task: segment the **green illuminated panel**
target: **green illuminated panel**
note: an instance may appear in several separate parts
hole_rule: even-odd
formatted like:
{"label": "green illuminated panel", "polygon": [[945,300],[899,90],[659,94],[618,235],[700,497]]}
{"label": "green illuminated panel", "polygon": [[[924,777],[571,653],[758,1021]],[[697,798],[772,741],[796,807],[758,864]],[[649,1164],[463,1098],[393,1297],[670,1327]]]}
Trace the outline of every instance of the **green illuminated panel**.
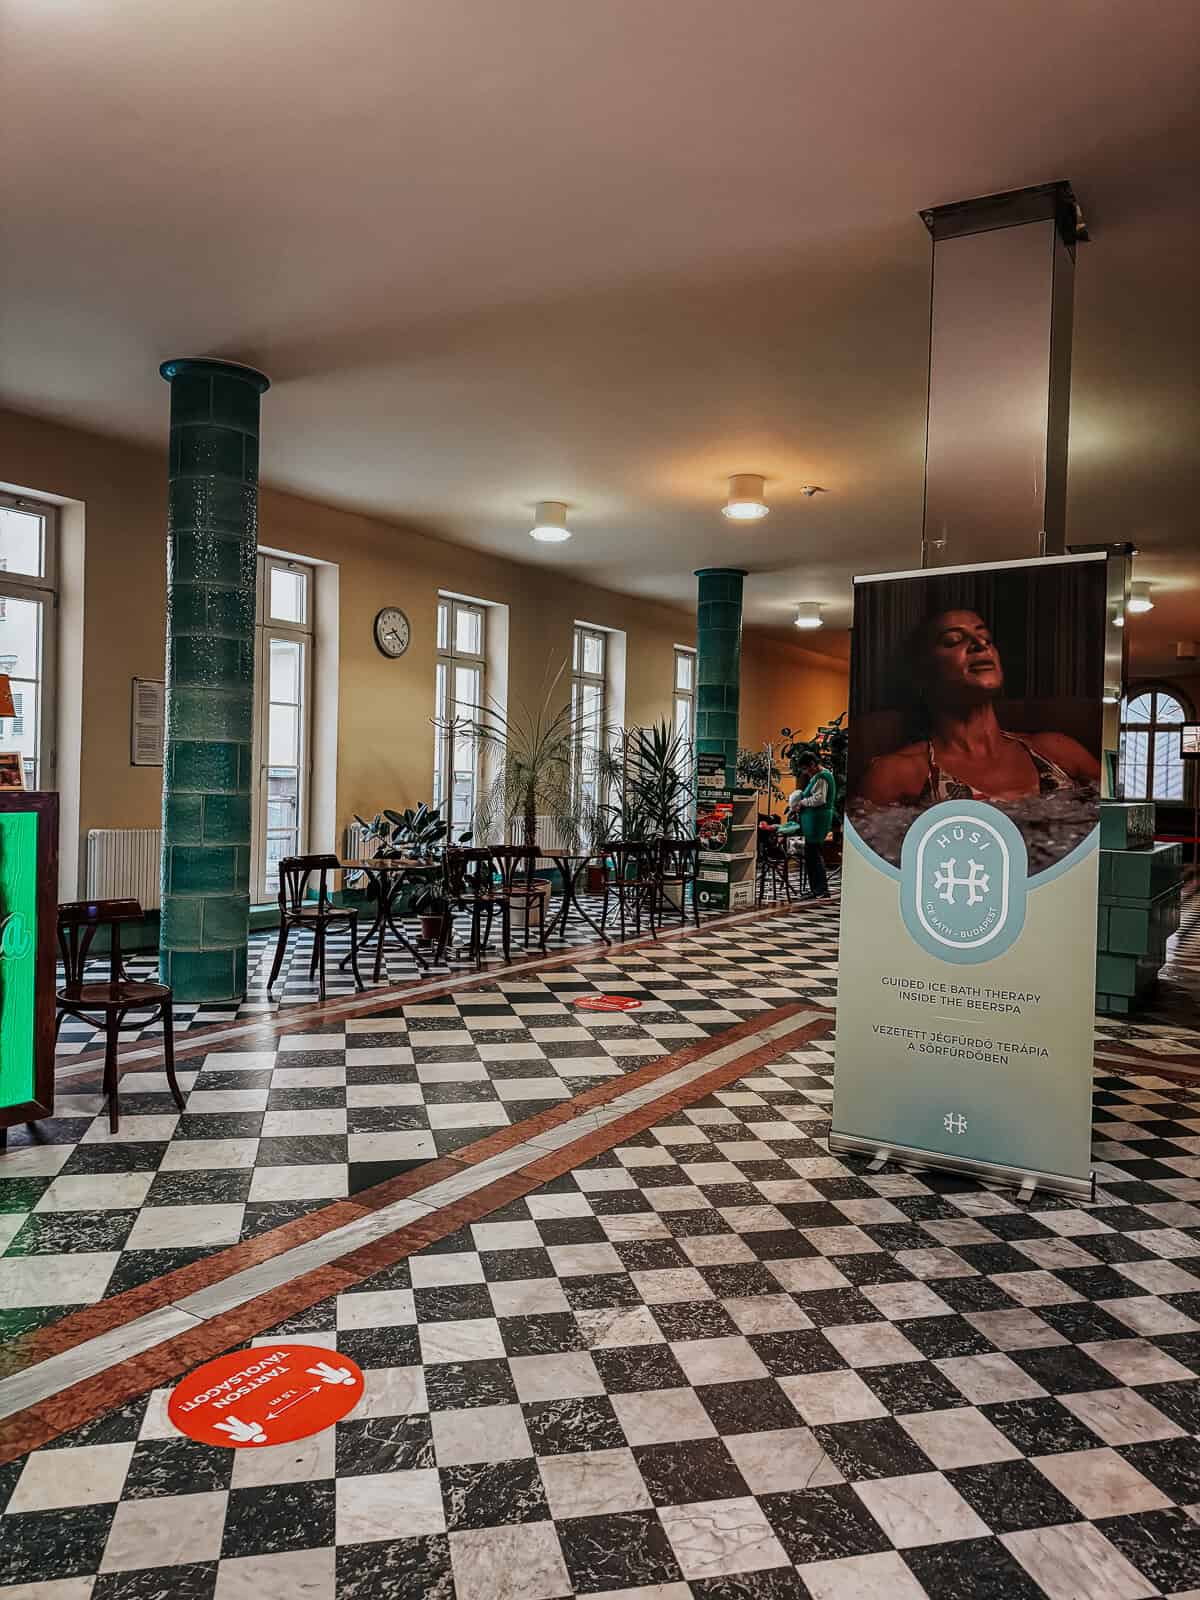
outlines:
{"label": "green illuminated panel", "polygon": [[36,904],[38,817],[34,812],[0,813],[0,1109],[25,1104],[35,1098],[35,955],[37,943],[37,908]]}

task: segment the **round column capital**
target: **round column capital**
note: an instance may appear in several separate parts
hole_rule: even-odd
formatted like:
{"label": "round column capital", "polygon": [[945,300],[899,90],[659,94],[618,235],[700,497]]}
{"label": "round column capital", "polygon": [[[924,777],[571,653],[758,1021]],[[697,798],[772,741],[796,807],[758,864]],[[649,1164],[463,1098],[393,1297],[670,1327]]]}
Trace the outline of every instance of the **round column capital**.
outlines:
{"label": "round column capital", "polygon": [[270,386],[270,380],[265,374],[245,364],[207,358],[173,358],[162,363],[159,368],[160,375],[169,382],[184,375],[204,374],[221,376],[246,383],[262,395]]}

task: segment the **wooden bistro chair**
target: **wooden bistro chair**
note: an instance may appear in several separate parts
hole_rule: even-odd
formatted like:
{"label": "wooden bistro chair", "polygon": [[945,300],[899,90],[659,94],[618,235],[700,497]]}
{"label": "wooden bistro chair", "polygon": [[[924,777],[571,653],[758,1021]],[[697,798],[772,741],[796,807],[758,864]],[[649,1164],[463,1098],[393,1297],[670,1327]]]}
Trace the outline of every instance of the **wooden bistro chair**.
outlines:
{"label": "wooden bistro chair", "polygon": [[[117,1049],[119,1032],[133,1027],[142,1028],[162,1018],[164,1067],[170,1090],[180,1111],[186,1108],[174,1067],[173,996],[171,988],[158,982],[130,979],[125,970],[121,951],[120,926],[143,919],[142,906],[133,898],[59,904],[57,922],[58,942],[64,970],[64,983],[56,995],[55,1039],[65,1016],[72,1016],[93,1026],[103,1025],[105,1040],[103,1088],[108,1104],[110,1132],[117,1133],[119,1124]],[[108,928],[110,943],[108,979],[87,980],[85,971],[88,955],[98,929]],[[138,1013],[137,1022],[126,1022],[129,1013]]]}
{"label": "wooden bistro chair", "polygon": [[[510,916],[502,921],[502,931],[511,925],[511,909],[514,904],[524,908],[524,948],[529,946],[530,923],[533,911],[537,910],[537,925],[541,953],[546,953],[548,895],[543,893],[539,881],[535,876],[536,850],[521,844],[491,846],[491,853],[500,881],[496,889],[508,906]],[[505,956],[509,959],[510,951],[506,943]]]}
{"label": "wooden bistro chair", "polygon": [[615,895],[621,940],[625,938],[627,920],[633,920],[635,934],[640,935],[642,908],[647,908],[651,934],[657,938],[655,915],[659,888],[659,852],[657,842],[615,842],[605,846],[605,856],[612,865],[606,877],[605,896],[601,920],[602,931],[607,921],[610,895]]}
{"label": "wooden bistro chair", "polygon": [[677,897],[681,929],[686,924],[688,913],[688,892],[690,886],[692,918],[696,927],[700,927],[700,907],[697,889],[701,843],[700,838],[682,839],[665,837],[660,840],[656,876],[657,883],[656,898],[660,926],[667,908],[674,912],[676,907],[668,892]]}
{"label": "wooden bistro chair", "polygon": [[[313,941],[309,977],[319,974],[319,1000],[326,1000],[326,941],[328,929],[339,923],[348,923],[350,942],[350,961],[357,991],[364,988],[357,961],[357,909],[334,906],[329,895],[328,874],[341,866],[335,854],[311,854],[281,859],[278,865],[280,929],[267,990],[269,997],[279,974],[291,932],[298,929],[311,933]],[[309,883],[313,874],[317,875],[318,890],[316,901],[308,900]]]}
{"label": "wooden bistro chair", "polygon": [[769,890],[772,901],[777,901],[781,897],[790,902],[792,898],[790,874],[790,860],[786,847],[786,841],[780,838],[775,829],[760,828],[758,833],[757,884],[756,903],[762,906]]}
{"label": "wooden bistro chair", "polygon": [[489,847],[454,847],[446,848],[443,858],[443,885],[447,906],[434,960],[439,965],[444,963],[453,932],[455,916],[462,911],[470,916],[470,932],[466,952],[478,968],[482,967],[496,912],[500,911],[502,939],[505,958],[509,959],[511,935],[511,907],[502,882],[497,882],[495,852]]}

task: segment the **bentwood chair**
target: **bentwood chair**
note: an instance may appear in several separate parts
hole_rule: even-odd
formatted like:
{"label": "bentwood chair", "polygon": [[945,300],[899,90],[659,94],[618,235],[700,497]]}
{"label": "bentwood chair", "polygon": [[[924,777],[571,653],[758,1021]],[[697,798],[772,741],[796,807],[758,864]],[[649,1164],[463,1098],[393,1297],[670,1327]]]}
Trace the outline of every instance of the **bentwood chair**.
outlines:
{"label": "bentwood chair", "polygon": [[632,920],[635,934],[640,934],[642,910],[646,909],[652,936],[657,937],[655,917],[657,898],[660,891],[659,876],[659,851],[657,842],[612,842],[605,847],[605,855],[611,866],[606,876],[605,894],[601,917],[602,933],[608,918],[610,897],[615,895],[621,939],[625,939],[627,920]]}
{"label": "bentwood chair", "polygon": [[493,849],[486,847],[454,847],[446,848],[443,858],[443,886],[446,908],[435,956],[436,964],[443,964],[453,932],[455,915],[466,912],[470,920],[470,933],[465,953],[482,968],[485,950],[490,939],[496,910],[500,911],[503,948],[507,960],[510,952],[510,903],[504,892],[502,883],[497,883]]}
{"label": "bentwood chair", "polygon": [[[356,987],[360,992],[364,987],[357,961],[357,909],[334,906],[329,894],[328,875],[340,867],[338,856],[331,854],[312,854],[281,859],[278,865],[279,887],[278,901],[280,921],[279,934],[267,989],[269,998],[279,974],[291,933],[295,930],[307,931],[313,936],[309,978],[318,975],[319,1000],[326,1000],[326,949],[328,928],[344,923],[348,925],[350,941],[349,957]],[[317,880],[316,901],[309,899],[309,883],[315,873]]]}
{"label": "bentwood chair", "polygon": [[[502,929],[510,927],[512,906],[518,906],[524,909],[523,945],[528,949],[531,918],[536,914],[541,953],[546,953],[548,895],[543,892],[542,883],[535,876],[537,851],[522,844],[491,846],[491,854],[500,880],[493,892],[508,905],[509,914],[507,919],[502,918]],[[507,960],[511,952],[506,943],[505,954]]]}
{"label": "bentwood chair", "polygon": [[681,928],[686,924],[688,913],[688,896],[690,891],[692,917],[695,926],[700,927],[700,907],[697,889],[701,843],[700,838],[682,839],[664,837],[658,841],[657,881],[656,898],[660,925],[667,908],[678,910]]}
{"label": "bentwood chair", "polygon": [[780,839],[775,828],[760,827],[758,834],[757,884],[756,903],[762,906],[769,890],[772,901],[782,898],[790,902],[792,898],[790,867],[791,863],[784,840]]}
{"label": "bentwood chair", "polygon": [[[105,1038],[103,1088],[108,1104],[110,1132],[119,1130],[117,1047],[120,1032],[135,1027],[141,1029],[161,1018],[163,1029],[163,1061],[169,1088],[181,1112],[185,1104],[174,1069],[173,992],[169,986],[156,982],[131,979],[125,971],[121,948],[121,925],[140,921],[144,913],[135,899],[112,899],[100,901],[65,903],[58,906],[57,933],[65,980],[56,995],[56,1039],[64,1016],[71,1016],[95,1026],[103,1026]],[[87,980],[85,968],[95,935],[102,928],[108,929],[110,942],[107,980]],[[132,1012],[138,1014],[135,1022],[125,1021]]]}

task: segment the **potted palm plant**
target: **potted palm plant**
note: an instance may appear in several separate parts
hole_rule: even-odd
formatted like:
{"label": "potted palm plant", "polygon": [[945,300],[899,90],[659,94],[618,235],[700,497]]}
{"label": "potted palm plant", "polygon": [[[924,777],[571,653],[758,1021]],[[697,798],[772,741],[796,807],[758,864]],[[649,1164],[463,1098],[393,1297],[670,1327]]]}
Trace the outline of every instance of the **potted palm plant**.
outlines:
{"label": "potted palm plant", "polygon": [[[484,840],[503,836],[510,822],[519,827],[521,845],[536,849],[538,816],[549,818],[565,848],[575,851],[594,837],[599,808],[580,778],[580,733],[588,722],[586,714],[559,700],[559,686],[567,669],[565,661],[553,674],[548,670],[541,703],[533,707],[520,700],[510,712],[495,706],[469,708],[471,714],[451,724],[436,719],[435,723],[444,732],[464,734],[476,741],[493,774],[475,808],[475,834]],[[605,758],[602,751],[600,765],[603,788]]]}

